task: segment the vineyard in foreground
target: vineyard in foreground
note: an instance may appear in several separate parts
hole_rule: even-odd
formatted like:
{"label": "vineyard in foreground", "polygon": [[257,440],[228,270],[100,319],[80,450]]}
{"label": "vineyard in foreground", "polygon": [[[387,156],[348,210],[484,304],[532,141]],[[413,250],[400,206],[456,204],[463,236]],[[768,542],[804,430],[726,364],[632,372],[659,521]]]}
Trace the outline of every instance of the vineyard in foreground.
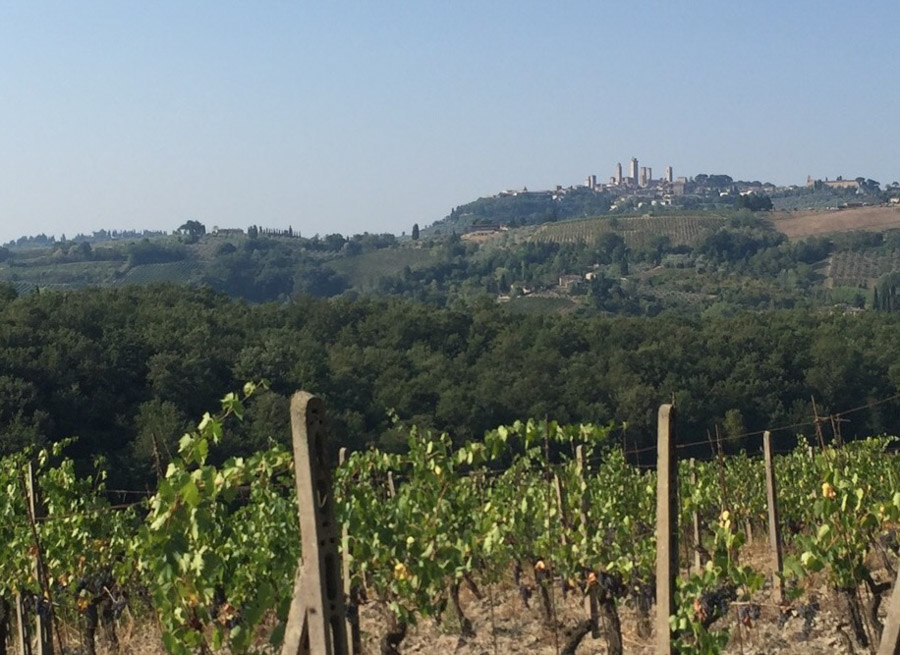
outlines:
{"label": "vineyard in foreground", "polygon": [[[587,613],[576,623],[561,626],[560,599],[572,593],[593,603],[610,653],[623,652],[621,607],[633,607],[637,634],[648,636],[655,594],[656,472],[630,463],[607,427],[529,421],[495,429],[476,442],[456,447],[448,436],[411,428],[404,455],[371,450],[352,454],[336,471],[333,488],[350,572],[349,616],[356,616],[360,604],[379,607],[383,615],[381,653],[399,653],[409,625],[425,617],[449,618],[464,637],[492,626],[473,624],[461,599],[460,588],[512,595],[510,602],[539,606],[545,631],[553,635],[559,652],[572,653],[595,628]],[[300,544],[291,455],[277,446],[251,457],[217,461],[216,448],[231,420],[240,419],[251,384],[242,395],[228,394],[219,413],[204,416],[196,431],[182,436],[177,454],[149,498],[120,503],[121,493],[106,489],[102,461],[91,474],[79,475],[63,453],[65,444],[0,460],[0,606],[0,619],[9,618],[17,595],[25,611],[54,626],[49,639],[61,651],[81,644],[92,654],[97,628],[105,625],[106,642],[115,646],[115,619],[124,612],[159,625],[165,649],[174,654],[205,653],[224,648],[236,653],[277,648],[283,638]],[[785,529],[785,600],[776,613],[784,620],[793,614],[811,623],[819,604],[811,594],[813,580],[826,584],[845,609],[849,631],[860,646],[877,645],[881,634],[880,599],[889,591],[897,544],[893,528],[900,520],[899,459],[884,452],[892,439],[883,437],[835,447],[820,443],[813,450],[804,445],[775,457],[782,525]],[[670,620],[678,653],[720,653],[734,633],[754,629],[770,596],[772,581],[745,558],[748,530],[763,534],[767,520],[764,467],[760,458],[742,455],[679,465],[679,528],[685,544],[692,544],[695,519],[700,542],[683,551],[675,614]],[[33,512],[28,501],[30,485],[40,493]],[[7,644],[6,620],[0,620],[0,645]],[[82,627],[78,639],[58,625]]]}

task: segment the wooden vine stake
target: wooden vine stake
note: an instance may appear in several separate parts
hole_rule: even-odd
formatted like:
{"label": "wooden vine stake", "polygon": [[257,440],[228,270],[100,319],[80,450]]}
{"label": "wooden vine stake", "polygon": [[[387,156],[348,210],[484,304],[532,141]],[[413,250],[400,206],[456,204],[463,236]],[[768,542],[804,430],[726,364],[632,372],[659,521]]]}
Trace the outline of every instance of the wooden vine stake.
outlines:
{"label": "wooden vine stake", "polygon": [[777,500],[777,491],[771,443],[771,431],[765,431],[763,435],[764,458],[765,462],[767,496],[769,537],[773,569],[773,585],[777,604],[782,605],[785,601],[784,590],[782,552],[782,541]]}
{"label": "wooden vine stake", "polygon": [[[702,544],[701,539],[700,520],[698,511],[695,506],[692,510],[692,533],[694,545],[693,561],[695,570],[699,573],[702,572],[703,566],[701,555]],[[690,458],[690,477],[692,488],[696,490],[697,484],[697,479],[695,458]]]}
{"label": "wooden vine stake", "polygon": [[657,530],[656,597],[657,602],[656,621],[656,655],[673,655],[672,632],[670,628],[669,617],[675,613],[675,599],[676,579],[679,573],[678,560],[678,485],[676,451],[677,436],[676,427],[676,410],[673,404],[660,405],[658,417],[657,478]]}
{"label": "wooden vine stake", "polygon": [[292,434],[302,549],[281,655],[348,655],[348,635],[341,567],[337,546],[338,534],[334,516],[334,504],[327,455],[327,436],[325,424],[325,407],[322,400],[306,392],[301,391],[294,394],[291,403]]}

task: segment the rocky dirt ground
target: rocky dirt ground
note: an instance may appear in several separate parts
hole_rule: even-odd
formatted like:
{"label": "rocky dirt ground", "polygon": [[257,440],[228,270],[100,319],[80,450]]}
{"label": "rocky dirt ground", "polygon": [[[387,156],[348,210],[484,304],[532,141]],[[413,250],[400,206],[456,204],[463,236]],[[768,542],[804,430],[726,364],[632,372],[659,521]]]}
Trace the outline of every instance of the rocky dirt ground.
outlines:
{"label": "rocky dirt ground", "polygon": [[[553,598],[557,616],[556,629],[545,625],[538,597],[532,597],[529,608],[523,607],[517,591],[510,582],[481,587],[481,600],[464,586],[461,592],[461,604],[475,631],[475,637],[460,638],[458,622],[450,609],[441,625],[430,619],[424,619],[410,629],[399,650],[405,655],[497,655],[510,654],[557,655],[566,640],[566,632],[586,617],[579,595],[573,594],[563,599],[557,586]],[[726,653],[730,655],[767,655],[775,653],[790,653],[794,655],[811,655],[863,653],[868,652],[852,640],[844,602],[826,589],[822,580],[806,580],[809,590],[797,604],[806,604],[814,596],[820,609],[808,621],[803,618],[799,607],[780,625],[780,610],[773,601],[771,588],[766,588],[753,599],[760,605],[761,614],[751,627],[738,626],[736,614],[719,622],[715,627],[730,627],[731,637]],[[120,655],[165,655],[157,628],[146,620],[135,620],[127,611],[119,623]],[[365,655],[379,655],[379,640],[385,633],[388,622],[386,611],[373,602],[360,609]],[[625,653],[629,655],[654,655],[652,638],[641,638],[637,632],[638,617],[635,610],[624,604],[619,606]],[[605,655],[608,651],[605,634],[596,639],[586,636],[576,651],[578,655]],[[759,570],[765,570],[767,558],[764,548],[760,546],[750,552],[749,562]],[[78,644],[80,635],[74,629],[64,636],[67,644]],[[98,648],[98,655],[112,655],[102,640]],[[890,573],[883,569],[875,573],[879,580],[889,580]],[[883,621],[889,598],[890,592],[885,595],[880,612]],[[76,647],[69,650],[75,654],[83,652]],[[266,652],[265,646],[261,642],[259,652]]]}
{"label": "rocky dirt ground", "polygon": [[[410,630],[400,649],[403,654],[436,655],[455,653],[462,655],[490,655],[512,653],[543,655],[557,655],[557,641],[561,650],[567,629],[575,626],[584,615],[578,600],[571,598],[565,601],[557,596],[558,630],[544,626],[540,609],[533,604],[530,609],[523,609],[513,588],[495,590],[493,602],[485,598],[478,600],[464,592],[461,600],[477,634],[473,638],[460,638],[456,619],[449,619],[439,626],[433,620],[424,620]],[[753,655],[789,652],[794,655],[843,654],[866,651],[849,641],[849,632],[843,612],[837,610],[837,598],[819,597],[821,608],[808,627],[801,616],[791,616],[782,627],[778,626],[779,608],[766,605],[768,593],[759,599],[762,605],[762,615],[750,628],[742,626],[738,631],[736,615],[730,622],[732,635],[726,653]],[[652,638],[639,638],[636,630],[637,614],[626,606],[620,609],[625,652],[630,655],[654,655]],[[376,608],[367,608],[362,615],[365,653],[379,654],[378,641],[387,626],[386,618]],[[578,655],[600,655],[608,652],[605,635],[593,640],[589,634],[582,642],[577,651]]]}
{"label": "rocky dirt ground", "polygon": [[[411,628],[400,649],[404,655],[499,655],[510,654],[557,655],[557,638],[561,649],[565,639],[565,632],[585,616],[579,601],[572,597],[564,601],[557,594],[558,630],[544,626],[540,607],[533,602],[530,609],[523,609],[515,588],[498,586],[480,601],[464,590],[461,595],[462,604],[475,629],[475,637],[459,638],[458,622],[449,616],[440,626],[427,619]],[[803,617],[791,616],[782,627],[778,625],[779,609],[768,604],[768,591],[760,595],[762,614],[752,628],[742,627],[738,630],[736,617],[730,621],[732,636],[726,652],[730,655],[768,655],[774,653],[790,653],[794,655],[843,655],[868,652],[851,641],[845,613],[839,609],[841,603],[831,595],[819,596],[820,608],[807,629]],[[165,655],[156,625],[132,624],[126,619],[119,627],[120,655]],[[361,613],[365,655],[379,655],[379,641],[387,626],[387,616],[373,604],[368,604]],[[637,636],[637,614],[624,605],[620,610],[625,651],[629,655],[654,655],[652,639]],[[609,651],[603,634],[596,640],[587,635],[576,651],[578,655],[605,655]],[[112,655],[102,640],[98,647],[98,655]],[[78,635],[73,633],[66,641],[71,644],[78,642]],[[69,652],[76,654],[83,652],[76,647]]]}
{"label": "rocky dirt ground", "polygon": [[[410,629],[400,649],[403,654],[434,655],[453,653],[460,655],[487,655],[508,654],[557,655],[566,641],[566,631],[586,617],[579,594],[570,594],[565,600],[557,588],[553,599],[557,614],[556,628],[545,626],[539,601],[533,596],[529,608],[524,608],[516,590],[510,582],[480,589],[482,598],[478,599],[464,586],[461,592],[461,604],[476,633],[474,637],[460,638],[458,622],[451,609],[441,624],[427,618]],[[781,610],[774,601],[769,583],[753,600],[760,605],[760,617],[750,627],[739,625],[736,614],[715,624],[715,628],[730,627],[731,637],[726,652],[730,655],[766,655],[774,653],[790,653],[794,655],[846,654],[869,652],[853,640],[844,601],[828,590],[822,579],[805,580],[808,590],[785,619],[780,621]],[[635,610],[624,604],[619,607],[625,653],[629,655],[654,655],[653,637],[641,638],[637,633],[638,616]],[[364,639],[364,653],[374,655],[379,653],[379,640],[386,630],[387,616],[371,603],[361,611],[361,623]],[[604,634],[595,640],[588,634],[575,652],[579,655],[599,655],[609,653]],[[762,572],[768,569],[768,555],[764,543],[757,543],[756,547],[748,546],[746,562]],[[879,613],[883,623],[890,595],[889,591],[885,596]],[[886,569],[876,570],[876,580],[887,580],[891,575]],[[813,599],[819,608],[814,612],[806,611],[808,620],[801,615]],[[863,590],[860,595],[864,603],[868,601],[868,594]]]}

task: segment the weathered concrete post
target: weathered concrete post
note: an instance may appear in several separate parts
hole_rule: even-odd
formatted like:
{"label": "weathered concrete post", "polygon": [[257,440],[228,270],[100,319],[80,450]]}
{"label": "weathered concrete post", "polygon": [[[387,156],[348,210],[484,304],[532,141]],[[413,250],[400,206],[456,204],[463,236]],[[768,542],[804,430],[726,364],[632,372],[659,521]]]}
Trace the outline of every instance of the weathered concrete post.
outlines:
{"label": "weathered concrete post", "polygon": [[39,499],[33,464],[29,461],[25,474],[25,488],[26,486],[28,516],[34,542],[33,573],[42,592],[38,603],[48,603],[45,607],[46,617],[39,607],[35,607],[35,646],[34,655],[53,655],[52,629],[53,621],[53,609],[49,596],[42,552],[37,525],[37,521],[44,515],[43,507]]}
{"label": "weathered concrete post", "polygon": [[31,655],[31,648],[30,637],[27,622],[27,618],[24,606],[24,600],[21,593],[17,593],[15,600],[17,628],[18,655]]}
{"label": "weathered concrete post", "polygon": [[294,394],[291,403],[292,434],[302,551],[281,655],[348,655],[348,630],[340,561],[338,557],[337,538],[330,470],[327,458],[327,436],[325,424],[325,407],[322,400],[306,392],[301,391]]}
{"label": "weathered concrete post", "polygon": [[[588,521],[589,503],[586,491],[586,464],[583,445],[577,445],[576,450],[576,461],[578,474],[580,499],[579,518],[582,527],[589,532]],[[596,639],[601,636],[599,621],[599,600],[596,586],[591,586],[584,600],[584,608],[590,619],[592,638]]]}
{"label": "weathered concrete post", "polygon": [[900,655],[900,583],[900,578],[895,582],[888,609],[885,623],[877,653],[877,655]]}
{"label": "weathered concrete post", "polygon": [[[348,604],[348,655],[361,655],[362,650],[358,611],[358,607],[351,584],[349,545],[349,532],[346,524],[343,524],[341,534],[342,564],[343,586],[345,600]],[[343,446],[339,451],[339,465],[343,467],[347,457],[347,449]]]}
{"label": "weathered concrete post", "polygon": [[774,570],[773,575],[773,585],[776,600],[779,605],[784,603],[784,583],[781,575],[783,571],[783,564],[782,543],[779,514],[777,500],[777,490],[771,443],[771,431],[765,431],[763,435],[764,456],[766,475],[768,514],[770,548]]}
{"label": "weathered concrete post", "polygon": [[658,416],[657,481],[657,536],[656,591],[657,610],[656,617],[656,651],[658,655],[672,655],[672,634],[669,623],[669,617],[675,613],[675,599],[676,579],[679,571],[678,560],[678,488],[676,446],[677,442],[676,419],[676,408],[670,404],[660,405]]}

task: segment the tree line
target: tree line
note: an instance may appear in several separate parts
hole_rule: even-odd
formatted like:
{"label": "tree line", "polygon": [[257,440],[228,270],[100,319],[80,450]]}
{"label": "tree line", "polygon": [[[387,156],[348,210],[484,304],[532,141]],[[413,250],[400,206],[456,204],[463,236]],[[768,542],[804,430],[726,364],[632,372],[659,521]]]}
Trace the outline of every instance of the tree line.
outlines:
{"label": "tree line", "polygon": [[[876,312],[853,315],[826,312],[778,311],[702,320],[689,316],[630,317],[522,316],[486,300],[446,309],[406,300],[298,299],[288,303],[254,305],[205,289],[158,286],[31,294],[21,297],[5,287],[0,314],[0,453],[77,436],[70,453],[84,463],[101,454],[111,462],[117,484],[139,485],[151,479],[175,449],[178,437],[224,393],[248,380],[269,379],[272,390],[257,397],[222,456],[261,449],[272,439],[288,443],[287,397],[300,387],[323,395],[331,409],[335,443],[357,449],[372,443],[392,449],[403,444],[403,431],[394,419],[447,431],[457,440],[473,438],[494,427],[528,416],[549,416],[561,422],[613,423],[630,450],[652,446],[657,405],[675,398],[686,438],[697,442],[719,423],[729,435],[811,419],[810,396],[814,395],[823,414],[895,395],[900,389],[900,335],[895,314]],[[845,438],[893,431],[900,414],[900,403],[888,401],[856,415],[841,427]]]}

